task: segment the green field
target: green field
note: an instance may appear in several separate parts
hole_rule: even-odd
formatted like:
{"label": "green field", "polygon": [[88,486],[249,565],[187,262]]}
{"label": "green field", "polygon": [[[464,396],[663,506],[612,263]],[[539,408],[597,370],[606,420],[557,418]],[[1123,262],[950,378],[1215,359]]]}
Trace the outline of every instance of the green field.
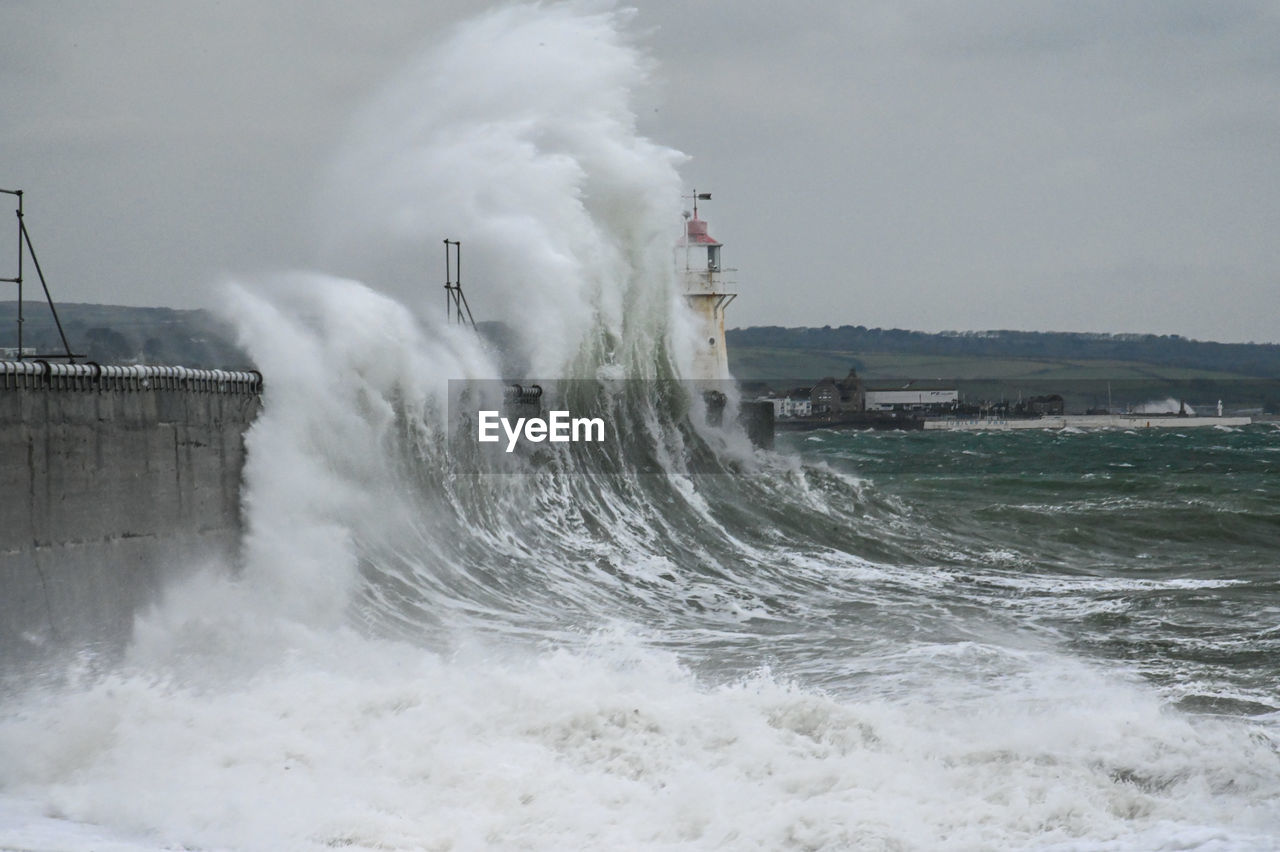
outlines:
{"label": "green field", "polygon": [[778,391],[810,385],[826,375],[842,379],[851,367],[873,387],[909,381],[956,386],[968,401],[1010,399],[1049,394],[1063,395],[1069,412],[1110,405],[1119,409],[1165,399],[1184,400],[1193,406],[1215,406],[1220,398],[1231,409],[1274,409],[1280,397],[1280,380],[1264,379],[1224,371],[1115,360],[958,356],[730,346],[729,355],[730,370],[742,382],[761,382]]}
{"label": "green field", "polygon": [[1173,367],[1131,361],[926,355],[821,350],[809,351],[747,347],[731,347],[728,354],[731,371],[739,379],[775,382],[799,379],[814,380],[826,376],[843,377],[851,367],[866,379],[967,380],[981,379],[1080,380],[1244,380],[1252,377],[1220,371]]}

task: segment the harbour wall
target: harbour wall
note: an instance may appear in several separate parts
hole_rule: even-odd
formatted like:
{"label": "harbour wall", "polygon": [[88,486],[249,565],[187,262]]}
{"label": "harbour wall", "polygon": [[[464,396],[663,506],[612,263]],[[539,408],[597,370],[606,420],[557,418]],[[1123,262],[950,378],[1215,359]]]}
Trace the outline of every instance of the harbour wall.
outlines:
{"label": "harbour wall", "polygon": [[0,668],[7,669],[67,647],[119,650],[130,635],[134,615],[156,598],[168,581],[212,560],[234,566],[241,531],[240,488],[245,456],[245,433],[261,407],[262,378],[258,373],[160,367],[73,365],[26,362],[0,362],[0,652]]}
{"label": "harbour wall", "polygon": [[1249,425],[1253,420],[1249,417],[1206,417],[1144,414],[1111,415],[1065,415],[1020,419],[985,418],[926,420],[922,426],[927,430],[973,431],[1002,431],[1018,429],[1062,429],[1066,428],[1138,430],[1152,428],[1180,428],[1237,427]]}

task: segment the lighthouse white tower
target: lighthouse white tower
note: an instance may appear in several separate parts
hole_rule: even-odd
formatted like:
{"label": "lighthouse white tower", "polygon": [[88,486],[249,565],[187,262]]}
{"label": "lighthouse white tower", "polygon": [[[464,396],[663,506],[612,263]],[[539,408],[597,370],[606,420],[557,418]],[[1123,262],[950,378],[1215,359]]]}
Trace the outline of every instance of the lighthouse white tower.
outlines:
{"label": "lighthouse white tower", "polygon": [[678,252],[678,265],[682,255],[684,296],[694,315],[697,335],[692,379],[696,381],[720,382],[729,379],[724,327],[725,309],[738,295],[724,290],[720,252],[722,244],[709,235],[706,222],[699,218],[697,204],[698,200],[710,200],[710,193],[698,193],[693,193],[693,213],[686,213],[685,231]]}

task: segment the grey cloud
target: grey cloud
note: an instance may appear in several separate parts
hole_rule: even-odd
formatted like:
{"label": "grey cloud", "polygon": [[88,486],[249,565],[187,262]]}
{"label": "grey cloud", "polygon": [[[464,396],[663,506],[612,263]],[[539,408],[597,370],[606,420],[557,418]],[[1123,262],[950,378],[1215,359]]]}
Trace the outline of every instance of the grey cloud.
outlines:
{"label": "grey cloud", "polygon": [[[1170,332],[1217,340],[1276,339],[1273,303],[1280,266],[1274,223],[1280,220],[1280,15],[1274,2],[1088,2],[864,3],[652,0],[635,14],[636,38],[655,54],[655,90],[639,96],[640,131],[689,154],[685,182],[716,193],[704,211],[740,281],[729,324],[864,324],[931,329],[1007,327]],[[0,183],[28,189],[28,219],[60,298],[189,306],[215,299],[220,276],[315,262],[307,215],[316,184],[354,113],[415,54],[473,8],[466,2],[275,2],[89,4],[48,0],[0,5]]]}

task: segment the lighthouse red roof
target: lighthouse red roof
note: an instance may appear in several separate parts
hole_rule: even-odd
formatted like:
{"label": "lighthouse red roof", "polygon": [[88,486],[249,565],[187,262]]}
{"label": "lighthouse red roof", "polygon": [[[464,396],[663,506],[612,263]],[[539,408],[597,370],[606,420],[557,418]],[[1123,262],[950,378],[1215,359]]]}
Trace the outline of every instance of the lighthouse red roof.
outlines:
{"label": "lighthouse red roof", "polygon": [[689,245],[695,245],[718,246],[722,245],[708,234],[706,221],[695,217],[687,220],[686,225],[686,234]]}

